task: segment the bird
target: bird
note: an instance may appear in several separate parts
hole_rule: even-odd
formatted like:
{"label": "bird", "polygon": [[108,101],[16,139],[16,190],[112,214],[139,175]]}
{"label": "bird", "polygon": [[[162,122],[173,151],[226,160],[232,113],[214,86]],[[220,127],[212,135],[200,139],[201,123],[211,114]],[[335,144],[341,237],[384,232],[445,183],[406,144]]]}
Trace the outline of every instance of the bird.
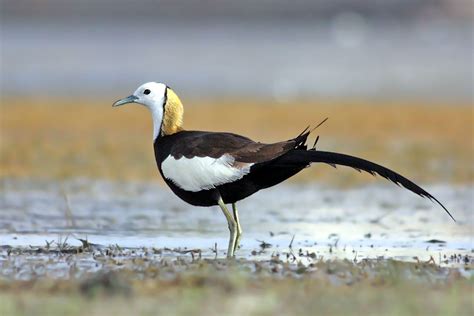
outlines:
{"label": "bird", "polygon": [[[192,131],[183,129],[183,104],[177,94],[167,84],[155,82],[147,82],[138,87],[132,94],[113,103],[113,107],[133,103],[145,106],[151,113],[153,124],[153,144],[156,163],[161,176],[172,191],[181,199],[194,206],[208,207],[218,205],[226,218],[229,230],[229,238],[227,257],[233,258],[240,243],[242,229],[236,203],[263,189],[277,185],[315,163],[324,163],[335,167],[339,165],[353,168],[359,172],[364,171],[374,176],[378,175],[422,197],[427,198],[439,204],[450,217],[456,221],[446,207],[432,195],[407,178],[383,166],[361,158],[344,154],[316,149],[317,138],[312,148],[307,143],[308,137],[313,130],[306,128],[296,137],[276,143],[263,143],[254,141],[247,137],[227,132]],[[232,212],[226,205],[232,205]]]}

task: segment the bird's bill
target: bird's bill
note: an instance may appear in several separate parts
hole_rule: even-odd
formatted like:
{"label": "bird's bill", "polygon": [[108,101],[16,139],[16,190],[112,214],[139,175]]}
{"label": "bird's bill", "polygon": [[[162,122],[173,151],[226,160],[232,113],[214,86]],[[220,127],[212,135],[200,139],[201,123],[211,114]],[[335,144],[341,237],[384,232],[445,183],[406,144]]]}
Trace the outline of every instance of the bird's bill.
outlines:
{"label": "bird's bill", "polygon": [[135,101],[139,98],[133,95],[131,95],[127,97],[119,100],[115,102],[112,106],[115,107],[121,106],[122,105],[131,103],[135,103]]}

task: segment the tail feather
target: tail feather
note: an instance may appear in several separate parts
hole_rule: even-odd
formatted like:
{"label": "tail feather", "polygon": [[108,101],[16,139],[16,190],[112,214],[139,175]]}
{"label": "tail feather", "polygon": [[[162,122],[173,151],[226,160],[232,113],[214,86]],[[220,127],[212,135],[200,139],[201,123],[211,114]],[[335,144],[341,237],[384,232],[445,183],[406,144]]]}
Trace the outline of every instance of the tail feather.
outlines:
{"label": "tail feather", "polygon": [[291,159],[296,163],[308,162],[319,163],[325,163],[334,167],[337,165],[347,166],[353,168],[358,171],[364,171],[374,176],[379,175],[388,180],[411,191],[419,196],[427,198],[438,203],[455,222],[455,219],[443,204],[432,195],[413,182],[401,175],[387,168],[364,159],[348,155],[338,153],[315,150],[296,150],[289,153],[290,155],[284,158]]}

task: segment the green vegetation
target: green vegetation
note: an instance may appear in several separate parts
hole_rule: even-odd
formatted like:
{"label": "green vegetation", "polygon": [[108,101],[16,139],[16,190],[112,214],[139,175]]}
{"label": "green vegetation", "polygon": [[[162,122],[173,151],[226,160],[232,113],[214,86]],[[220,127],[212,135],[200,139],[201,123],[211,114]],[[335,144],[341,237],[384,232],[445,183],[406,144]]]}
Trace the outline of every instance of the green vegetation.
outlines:
{"label": "green vegetation", "polygon": [[420,264],[391,261],[365,261],[358,263],[346,261],[317,261],[307,266],[275,260],[267,262],[200,260],[172,259],[148,265],[137,259],[134,267],[118,268],[109,272],[94,273],[70,280],[43,278],[26,281],[0,281],[0,315],[11,315],[180,315],[198,314],[207,315],[291,315],[345,315],[349,314],[380,315],[472,315],[472,291],[473,281],[463,278],[456,269],[440,268],[433,264]]}

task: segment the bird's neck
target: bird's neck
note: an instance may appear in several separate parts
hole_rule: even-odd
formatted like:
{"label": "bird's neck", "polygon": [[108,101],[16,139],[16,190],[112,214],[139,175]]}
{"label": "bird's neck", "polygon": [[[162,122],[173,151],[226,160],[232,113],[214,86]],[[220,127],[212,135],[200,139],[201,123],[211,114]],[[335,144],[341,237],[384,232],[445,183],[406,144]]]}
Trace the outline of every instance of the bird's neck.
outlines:
{"label": "bird's neck", "polygon": [[177,110],[172,106],[165,106],[164,109],[157,107],[150,108],[153,124],[153,140],[156,141],[160,137],[174,134],[183,130],[182,123],[182,119],[183,113],[181,105],[181,110]]}
{"label": "bird's neck", "polygon": [[157,108],[153,107],[154,108],[150,108],[151,116],[152,116],[153,128],[153,141],[156,141],[158,137],[159,137],[161,133],[160,133],[163,117],[162,109]]}
{"label": "bird's neck", "polygon": [[163,136],[171,135],[181,131],[184,129],[180,126],[182,125],[174,124],[165,124],[165,121],[164,121],[161,127],[161,133],[159,133]]}
{"label": "bird's neck", "polygon": [[[182,102],[173,90],[167,87],[166,92],[166,99],[164,103],[163,110],[163,114],[160,129],[155,132],[155,137],[160,134],[163,136],[171,135],[183,130],[182,126],[183,122],[183,115],[184,111]],[[156,129],[156,123],[155,126]]]}

